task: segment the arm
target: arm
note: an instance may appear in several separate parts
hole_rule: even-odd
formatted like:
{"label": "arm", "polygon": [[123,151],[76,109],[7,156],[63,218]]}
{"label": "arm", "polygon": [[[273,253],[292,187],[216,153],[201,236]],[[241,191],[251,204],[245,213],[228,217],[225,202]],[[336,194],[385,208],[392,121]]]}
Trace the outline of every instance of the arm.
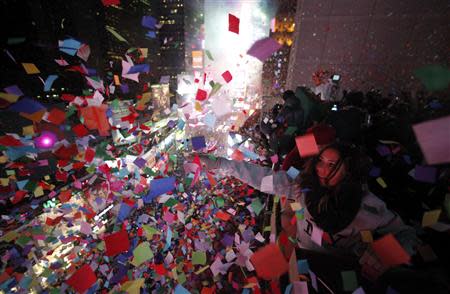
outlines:
{"label": "arm", "polygon": [[369,209],[373,211],[377,216],[377,222],[375,230],[378,234],[385,235],[391,233],[393,234],[402,246],[410,255],[414,255],[416,251],[416,247],[421,243],[417,236],[415,230],[411,226],[405,225],[399,215],[393,212],[387,208],[385,203],[374,195],[370,195],[368,203],[363,204]]}
{"label": "arm", "polygon": [[201,159],[206,165],[208,169],[220,169],[224,171],[228,174],[235,177],[245,183],[258,190],[261,190],[261,184],[264,177],[272,175],[273,177],[273,191],[266,193],[280,195],[285,195],[289,198],[293,192],[293,184],[285,171],[274,172],[272,169],[247,162],[230,160],[223,158],[219,158],[215,161],[209,157],[202,156]]}

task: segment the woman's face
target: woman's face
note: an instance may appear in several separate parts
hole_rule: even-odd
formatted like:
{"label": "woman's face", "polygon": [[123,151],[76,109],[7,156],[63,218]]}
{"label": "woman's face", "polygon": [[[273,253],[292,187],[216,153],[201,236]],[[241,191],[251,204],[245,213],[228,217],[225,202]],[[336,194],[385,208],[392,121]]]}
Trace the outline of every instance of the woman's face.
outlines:
{"label": "woman's face", "polygon": [[320,154],[319,160],[316,165],[316,172],[319,179],[320,185],[327,187],[331,187],[335,186],[341,182],[344,178],[346,174],[346,167],[338,151],[332,148],[328,148]]}

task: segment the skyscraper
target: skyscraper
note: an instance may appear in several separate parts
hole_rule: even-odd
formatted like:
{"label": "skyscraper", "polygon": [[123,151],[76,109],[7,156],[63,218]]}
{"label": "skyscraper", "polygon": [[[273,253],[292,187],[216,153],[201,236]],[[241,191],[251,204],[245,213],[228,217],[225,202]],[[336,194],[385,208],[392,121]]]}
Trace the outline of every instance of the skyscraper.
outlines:
{"label": "skyscraper", "polygon": [[177,81],[177,75],[185,70],[185,13],[184,0],[162,0],[159,10],[159,22],[162,26],[159,30],[158,36],[160,41],[159,57],[160,62],[157,68],[161,76],[167,75],[170,76],[170,85],[172,89],[175,89]]}
{"label": "skyscraper", "polygon": [[185,71],[192,74],[193,70],[200,68],[197,65],[193,64],[193,54],[202,55],[198,58],[200,58],[202,66],[203,68],[203,49],[205,36],[204,23],[204,15],[205,11],[204,6],[204,0],[194,0],[190,1],[186,1],[185,10]]}
{"label": "skyscraper", "polygon": [[263,91],[264,95],[276,95],[281,91],[286,90],[285,87],[286,82],[289,58],[290,53],[293,42],[293,36],[295,27],[295,23],[294,21],[297,1],[293,0],[281,1],[274,19],[272,19],[270,36],[283,46],[279,50],[272,55],[269,59],[265,61],[263,68]]}

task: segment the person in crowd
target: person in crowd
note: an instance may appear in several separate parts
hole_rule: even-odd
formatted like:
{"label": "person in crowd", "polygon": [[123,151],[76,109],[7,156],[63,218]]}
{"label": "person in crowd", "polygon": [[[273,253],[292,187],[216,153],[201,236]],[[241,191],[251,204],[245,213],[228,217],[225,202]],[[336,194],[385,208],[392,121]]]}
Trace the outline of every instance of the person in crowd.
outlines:
{"label": "person in crowd", "polygon": [[336,135],[339,139],[347,142],[360,143],[362,142],[362,136],[363,126],[365,122],[366,118],[366,114],[362,108],[364,96],[363,92],[349,92],[344,98],[344,103],[343,107],[334,111],[330,111],[325,121],[336,129]]}
{"label": "person in crowd", "polygon": [[[257,189],[266,191],[270,194],[285,195],[288,199],[282,209],[282,215],[287,220],[295,216],[289,203],[298,202],[303,208],[303,217],[290,227],[291,222],[283,224],[284,229],[289,232],[295,231],[294,240],[296,238],[298,247],[310,251],[342,256],[360,257],[367,253],[374,258],[365,260],[370,263],[371,275],[380,275],[383,268],[380,262],[361,239],[361,234],[363,230],[382,235],[392,233],[409,254],[414,254],[419,241],[416,236],[414,229],[404,224],[398,215],[387,208],[384,202],[367,190],[365,182],[369,164],[364,155],[355,147],[342,144],[331,144],[321,150],[318,155],[308,160],[306,167],[294,181],[283,171],[274,172],[269,168],[245,162],[241,162],[219,158],[214,160],[206,156],[200,156],[202,163],[209,169],[220,169]],[[329,242],[318,242],[316,236],[326,234],[329,238]],[[272,187],[263,186],[263,178],[272,176],[271,181]]]}
{"label": "person in crowd", "polygon": [[[328,145],[334,142],[336,138],[336,130],[331,126],[324,123],[321,123],[309,128],[306,132],[306,134],[313,134],[317,145],[320,151],[321,150]],[[296,146],[288,153],[283,161],[281,168],[282,170],[287,171],[291,166],[299,170],[303,168],[306,158],[301,158],[297,147]]]}
{"label": "person in crowd", "polygon": [[292,149],[295,144],[294,137],[304,131],[304,118],[303,111],[300,100],[295,95],[293,91],[287,90],[282,94],[283,104],[276,104],[272,110],[272,114],[270,118],[264,118],[261,122],[261,128],[268,138],[269,144],[273,152],[281,156],[287,154]]}
{"label": "person in crowd", "polygon": [[306,129],[322,121],[326,114],[326,106],[322,104],[319,98],[309,89],[305,87],[296,87],[295,95],[300,101],[304,114],[303,128]]}

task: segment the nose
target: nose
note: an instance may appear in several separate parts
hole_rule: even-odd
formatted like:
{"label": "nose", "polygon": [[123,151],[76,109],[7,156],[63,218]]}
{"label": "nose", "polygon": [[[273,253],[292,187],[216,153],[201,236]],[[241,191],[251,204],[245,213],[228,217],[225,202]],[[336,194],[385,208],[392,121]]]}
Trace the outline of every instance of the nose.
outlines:
{"label": "nose", "polygon": [[321,177],[325,177],[327,176],[329,171],[328,170],[322,162],[318,162],[316,166],[316,171],[318,176]]}

